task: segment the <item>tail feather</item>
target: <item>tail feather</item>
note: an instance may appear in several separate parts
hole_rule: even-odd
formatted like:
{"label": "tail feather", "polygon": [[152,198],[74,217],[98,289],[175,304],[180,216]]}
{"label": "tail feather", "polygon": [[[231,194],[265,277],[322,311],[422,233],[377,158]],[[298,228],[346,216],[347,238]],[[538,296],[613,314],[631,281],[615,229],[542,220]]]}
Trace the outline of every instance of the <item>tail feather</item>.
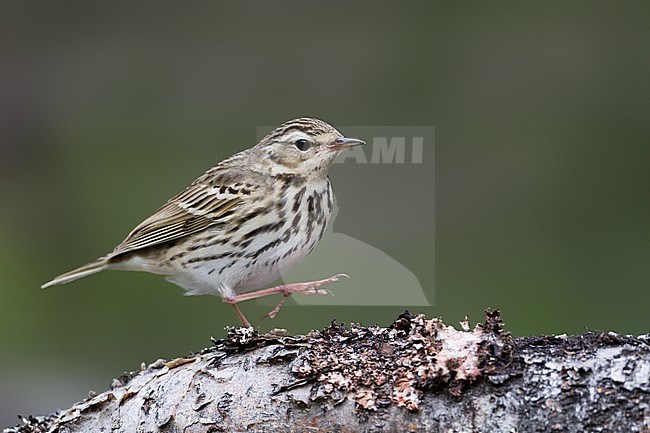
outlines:
{"label": "tail feather", "polygon": [[46,288],[55,285],[64,284],[83,277],[102,271],[108,267],[108,260],[105,258],[101,258],[73,270],[58,276],[52,280],[42,285],[41,288],[45,289]]}

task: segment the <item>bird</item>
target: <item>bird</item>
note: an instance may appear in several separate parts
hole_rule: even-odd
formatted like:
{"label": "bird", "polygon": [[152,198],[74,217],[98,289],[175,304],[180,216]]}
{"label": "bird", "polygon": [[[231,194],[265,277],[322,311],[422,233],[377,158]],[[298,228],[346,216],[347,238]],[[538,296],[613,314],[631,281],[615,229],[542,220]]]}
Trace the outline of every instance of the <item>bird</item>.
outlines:
{"label": "bird", "polygon": [[238,306],[239,302],[275,294],[284,294],[282,301],[267,315],[273,319],[290,294],[326,294],[330,292],[317,287],[334,282],[347,275],[339,274],[323,279],[263,288],[274,281],[313,251],[324,233],[332,212],[334,197],[328,172],[337,155],[347,149],[365,144],[362,139],[344,137],[339,131],[326,122],[315,118],[301,117],[283,123],[255,145],[225,159],[207,171],[133,229],[124,240],[106,255],[54,278],[40,287],[44,288],[70,282],[104,270],[121,270],[142,271],[165,276],[167,280],[183,288],[186,295],[216,295],[232,306],[243,326],[250,327],[250,323]]}

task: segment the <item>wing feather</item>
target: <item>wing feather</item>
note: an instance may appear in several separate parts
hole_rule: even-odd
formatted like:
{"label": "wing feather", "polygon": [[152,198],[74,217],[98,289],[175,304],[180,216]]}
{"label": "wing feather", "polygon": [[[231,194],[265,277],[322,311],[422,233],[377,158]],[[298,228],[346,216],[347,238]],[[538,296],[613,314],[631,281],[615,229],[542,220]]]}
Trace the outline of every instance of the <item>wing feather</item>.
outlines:
{"label": "wing feather", "polygon": [[240,193],[239,183],[235,184],[231,178],[223,180],[231,181],[220,185],[217,179],[207,179],[203,176],[196,181],[184,191],[171,199],[151,216],[138,225],[127,237],[108,257],[112,258],[122,254],[176,240],[201,231],[209,227],[218,225],[224,222],[224,218],[230,214],[232,210],[242,202],[244,195]]}

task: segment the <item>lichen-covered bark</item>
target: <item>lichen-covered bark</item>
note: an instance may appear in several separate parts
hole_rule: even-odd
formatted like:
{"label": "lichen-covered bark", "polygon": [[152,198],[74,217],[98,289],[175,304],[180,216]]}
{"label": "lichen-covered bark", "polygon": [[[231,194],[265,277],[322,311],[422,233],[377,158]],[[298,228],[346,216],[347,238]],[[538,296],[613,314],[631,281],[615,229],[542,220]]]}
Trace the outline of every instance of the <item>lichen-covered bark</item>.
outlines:
{"label": "lichen-covered bark", "polygon": [[470,330],[465,322],[459,331],[439,321],[405,313],[388,328],[334,325],[306,336],[258,335],[251,329],[231,328],[228,338],[214,342],[214,346],[188,358],[158,362],[115,382],[111,390],[79,403],[65,411],[44,417],[31,417],[4,432],[357,432],[411,431],[418,432],[650,432],[650,346],[648,338],[633,338],[612,334],[592,333],[570,337],[563,336],[510,338],[502,330],[498,312],[486,312],[486,322]]}

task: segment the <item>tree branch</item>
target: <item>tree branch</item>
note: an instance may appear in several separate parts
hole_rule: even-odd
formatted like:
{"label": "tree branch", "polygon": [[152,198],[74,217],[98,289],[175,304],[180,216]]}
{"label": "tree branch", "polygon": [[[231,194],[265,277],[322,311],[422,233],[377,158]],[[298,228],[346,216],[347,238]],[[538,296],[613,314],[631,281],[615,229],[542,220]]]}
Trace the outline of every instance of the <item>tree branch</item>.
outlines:
{"label": "tree branch", "polygon": [[650,432],[650,337],[634,338],[611,333],[589,333],[579,336],[549,336],[512,338],[503,332],[499,313],[486,311],[486,321],[470,331],[467,323],[461,323],[461,332],[437,320],[404,313],[389,328],[335,325],[306,336],[289,336],[279,333],[259,335],[250,328],[230,328],[226,339],[214,341],[214,346],[195,355],[167,362],[162,360],[115,380],[111,390],[85,400],[64,411],[49,416],[24,418],[20,426],[3,430],[7,433],[66,432],[221,432],[334,432],[429,431],[476,432]]}

